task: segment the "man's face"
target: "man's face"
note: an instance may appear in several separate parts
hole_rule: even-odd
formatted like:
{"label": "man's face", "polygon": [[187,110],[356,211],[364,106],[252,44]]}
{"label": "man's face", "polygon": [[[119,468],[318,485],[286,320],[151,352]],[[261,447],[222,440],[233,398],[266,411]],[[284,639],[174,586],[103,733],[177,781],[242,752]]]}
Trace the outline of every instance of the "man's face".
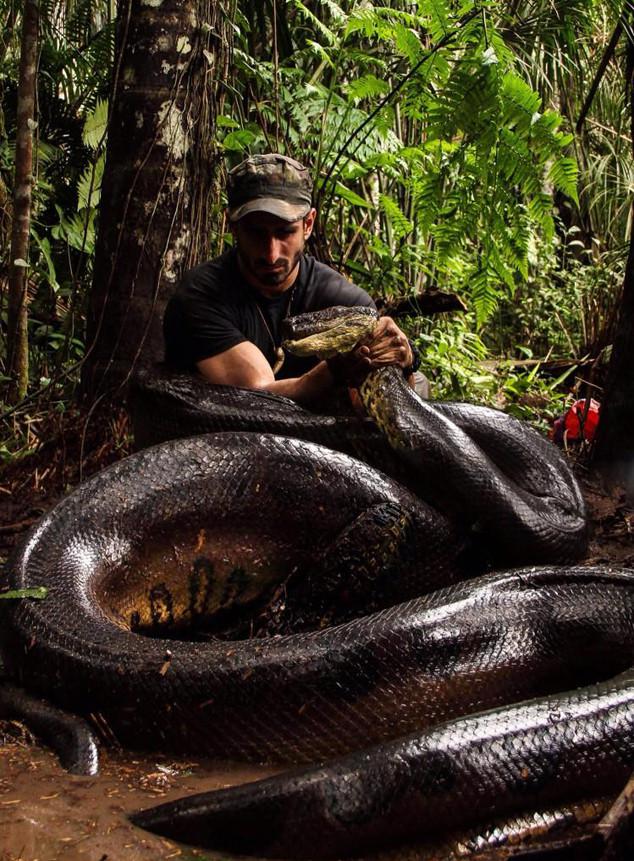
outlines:
{"label": "man's face", "polygon": [[271,214],[262,212],[250,213],[231,226],[242,272],[254,287],[269,295],[275,295],[284,291],[294,282],[300,257],[304,249],[306,240],[312,231],[314,220],[315,210],[311,210],[305,218],[291,223]]}

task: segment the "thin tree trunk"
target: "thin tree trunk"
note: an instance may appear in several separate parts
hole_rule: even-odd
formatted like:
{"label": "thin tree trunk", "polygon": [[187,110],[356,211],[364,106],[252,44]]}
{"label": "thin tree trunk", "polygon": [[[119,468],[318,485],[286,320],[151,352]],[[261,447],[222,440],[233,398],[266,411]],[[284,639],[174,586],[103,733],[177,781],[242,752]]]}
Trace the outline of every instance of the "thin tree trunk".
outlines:
{"label": "thin tree trunk", "polygon": [[185,269],[203,260],[209,250],[214,182],[221,155],[215,146],[215,119],[223,104],[232,32],[224,7],[212,0],[164,0],[160,3],[137,0],[121,0],[118,13],[115,72],[105,171],[102,188],[94,277],[88,317],[88,351],[82,375],[83,392],[92,400],[123,385],[139,361],[149,362],[162,358],[163,347],[161,323],[164,307]]}
{"label": "thin tree trunk", "polygon": [[[625,272],[623,288],[615,329],[612,350],[602,404],[602,411],[594,454],[595,461],[609,474],[610,478],[625,486],[630,496],[634,499],[634,229],[630,238],[629,253]],[[630,110],[632,144],[634,156],[634,47],[629,39],[627,45],[626,79]]]}
{"label": "thin tree trunk", "polygon": [[28,319],[27,296],[30,216],[31,212],[33,148],[32,139],[34,125],[39,18],[39,5],[37,0],[25,0],[23,9],[22,36],[17,99],[17,122],[12,230],[8,282],[8,312],[7,373],[10,378],[9,389],[9,402],[16,402],[26,395],[28,383]]}

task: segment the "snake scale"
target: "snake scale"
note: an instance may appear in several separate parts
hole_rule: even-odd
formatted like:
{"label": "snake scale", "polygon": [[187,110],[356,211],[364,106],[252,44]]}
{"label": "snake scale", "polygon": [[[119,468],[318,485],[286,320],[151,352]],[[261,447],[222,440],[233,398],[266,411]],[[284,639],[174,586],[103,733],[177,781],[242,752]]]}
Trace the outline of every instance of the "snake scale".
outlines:
{"label": "snake scale", "polygon": [[[41,520],[11,561],[7,583],[10,588],[48,587],[45,601],[20,600],[3,609],[2,656],[12,682],[68,711],[95,718],[103,734],[137,746],[173,748],[225,756],[324,763],[242,787],[202,795],[134,815],[135,822],[165,835],[225,850],[283,857],[337,857],[400,840],[555,805],[582,796],[616,792],[634,767],[634,689],[631,670],[634,647],[634,572],[549,564],[574,562],[585,547],[585,514],[579,489],[560,455],[530,429],[496,411],[461,405],[422,404],[394,368],[371,372],[361,391],[368,411],[390,442],[365,421],[313,415],[286,401],[161,375],[142,384],[139,401],[156,409],[143,439],[218,428],[229,432],[170,441],[137,453],[86,482]],[[225,639],[220,633],[245,614],[253,618],[273,595],[305,625],[304,603],[314,630],[259,638]],[[463,582],[466,556],[475,539],[493,545],[495,563],[546,565],[488,574]],[[350,456],[363,454],[446,508],[446,517],[395,480]],[[238,432],[229,403],[242,403],[247,432]],[[319,627],[330,611],[338,624]],[[354,618],[368,599],[370,615]]]}

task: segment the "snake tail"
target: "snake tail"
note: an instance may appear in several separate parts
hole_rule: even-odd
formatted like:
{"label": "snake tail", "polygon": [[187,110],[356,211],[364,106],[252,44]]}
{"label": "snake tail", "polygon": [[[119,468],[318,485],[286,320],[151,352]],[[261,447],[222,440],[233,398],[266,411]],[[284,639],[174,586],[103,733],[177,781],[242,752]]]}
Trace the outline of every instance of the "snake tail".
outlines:
{"label": "snake tail", "polygon": [[62,766],[71,773],[82,775],[94,775],[98,773],[98,749],[94,734],[83,719],[53,706],[44,700],[31,696],[20,688],[8,683],[3,683],[0,687],[0,717],[21,720],[37,735],[43,739],[56,753]]}

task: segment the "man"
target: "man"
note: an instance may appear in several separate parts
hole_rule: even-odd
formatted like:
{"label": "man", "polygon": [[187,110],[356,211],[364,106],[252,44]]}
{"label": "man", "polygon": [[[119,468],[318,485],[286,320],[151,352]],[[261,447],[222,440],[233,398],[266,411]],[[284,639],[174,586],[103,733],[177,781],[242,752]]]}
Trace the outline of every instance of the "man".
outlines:
{"label": "man", "polygon": [[338,305],[353,306],[375,306],[368,294],[304,252],[305,244],[313,231],[316,213],[311,200],[312,183],[307,169],[297,161],[275,153],[248,158],[230,172],[228,180],[228,218],[235,246],[217,259],[205,263],[188,272],[167,306],[164,323],[167,363],[176,368],[198,371],[212,383],[265,390],[309,406],[324,398],[340,383],[355,385],[361,381],[369,369],[390,364],[400,365],[408,377],[416,370],[415,355],[405,335],[390,318],[381,317],[371,342],[336,360],[303,359],[282,353],[280,331],[282,321],[288,316]]}

